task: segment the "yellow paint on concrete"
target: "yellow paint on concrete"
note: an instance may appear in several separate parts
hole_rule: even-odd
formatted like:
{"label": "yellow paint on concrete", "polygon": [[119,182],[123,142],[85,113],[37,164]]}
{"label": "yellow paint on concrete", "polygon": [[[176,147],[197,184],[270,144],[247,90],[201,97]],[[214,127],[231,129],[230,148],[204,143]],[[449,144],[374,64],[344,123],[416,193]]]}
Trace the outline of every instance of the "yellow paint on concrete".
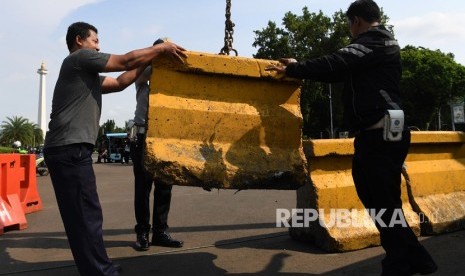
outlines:
{"label": "yellow paint on concrete", "polygon": [[463,132],[442,131],[412,131],[412,137],[411,142],[417,145],[422,144],[431,144],[452,143],[459,143],[457,144],[465,143],[465,137]]}
{"label": "yellow paint on concrete", "polygon": [[[146,165],[156,178],[169,184],[227,188],[274,188],[283,189],[294,188],[308,181],[307,158],[310,163],[310,175],[311,181],[297,191],[297,208],[330,209],[351,209],[351,220],[371,222],[358,198],[351,176],[351,165],[353,153],[353,139],[336,139],[307,141],[302,145],[301,136],[302,119],[299,106],[300,82],[292,79],[279,80],[279,76],[264,70],[272,61],[189,52],[185,65],[174,65],[169,61],[160,60],[153,64],[149,110]],[[420,218],[427,221],[421,223],[422,232],[437,233],[463,228],[465,217],[465,134],[458,132],[413,132],[410,152],[406,161],[407,180],[403,178],[401,186],[403,208],[407,219],[416,234],[420,232]],[[345,251],[358,249],[379,244],[379,235],[373,223],[363,227],[324,227],[317,222],[308,228],[291,228],[290,233],[294,238],[314,240],[321,248],[331,251]],[[320,217],[323,221],[331,218],[325,213]]]}
{"label": "yellow paint on concrete", "polygon": [[281,189],[294,189],[309,180],[307,166],[301,140],[302,117],[300,110],[300,81],[288,79],[280,80],[276,74],[264,71],[264,67],[277,62],[264,60],[189,52],[185,65],[175,65],[167,60],[159,60],[152,64],[153,69],[149,102],[146,165],[155,178],[168,184],[223,188],[246,189],[250,188]]}
{"label": "yellow paint on concrete", "polygon": [[413,132],[410,151],[406,161],[407,166],[407,170],[410,180],[409,186],[411,195],[411,203],[416,211],[421,214],[427,220],[422,225],[422,231],[426,234],[436,234],[465,228],[465,134],[462,132],[444,132]]}
{"label": "yellow paint on concrete", "polygon": [[[290,228],[290,234],[295,238],[301,240],[313,240],[322,249],[332,252],[340,252],[354,250],[379,245],[379,233],[358,197],[353,181],[351,171],[354,150],[353,145],[353,139],[327,139],[321,140],[304,141],[304,150],[309,161],[311,184],[301,188],[297,192],[297,208],[323,209],[327,211],[322,216],[322,220],[331,220],[330,210],[349,210],[352,224],[342,227],[329,227],[323,226],[317,221],[307,228]],[[401,195],[404,213],[409,224],[418,236],[420,232],[419,217],[413,210],[409,202],[406,179],[402,179],[401,188]]]}
{"label": "yellow paint on concrete", "polygon": [[[404,212],[409,223],[416,233],[433,234],[463,229],[465,225],[465,134],[461,132],[423,132],[412,132],[410,151],[406,160],[406,175],[402,178],[401,191]],[[351,175],[351,164],[353,153],[353,139],[322,140],[304,141],[304,150],[311,166],[310,175],[312,185],[307,185],[298,190],[297,208],[330,209],[344,209],[355,210],[351,218],[356,220],[363,217],[363,207],[358,198]],[[379,235],[373,224],[365,228],[353,228],[323,227],[316,223],[308,228],[291,228],[290,233],[294,238],[306,240],[313,240],[322,248],[329,251],[345,251],[357,249],[379,244]],[[322,219],[328,219],[326,213]]]}

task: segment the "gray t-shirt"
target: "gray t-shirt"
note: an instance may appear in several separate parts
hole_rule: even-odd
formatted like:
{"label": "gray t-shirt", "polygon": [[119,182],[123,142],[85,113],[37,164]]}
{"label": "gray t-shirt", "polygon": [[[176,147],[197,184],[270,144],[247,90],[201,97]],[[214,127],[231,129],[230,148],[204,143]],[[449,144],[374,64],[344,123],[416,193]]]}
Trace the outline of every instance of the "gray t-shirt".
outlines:
{"label": "gray t-shirt", "polygon": [[94,50],[86,49],[81,49],[72,53],[64,59],[55,88],[52,103],[52,111],[50,117],[49,130],[46,135],[44,148],[47,148],[77,143],[85,143],[94,144],[98,136],[99,122],[101,113],[102,99],[101,87],[104,77],[98,75],[105,67],[111,54],[101,53]]}
{"label": "gray t-shirt", "polygon": [[147,115],[148,107],[149,94],[150,90],[148,81],[149,81],[151,74],[151,66],[148,66],[135,82],[136,90],[136,107],[134,121],[136,125],[143,126],[145,125]]}

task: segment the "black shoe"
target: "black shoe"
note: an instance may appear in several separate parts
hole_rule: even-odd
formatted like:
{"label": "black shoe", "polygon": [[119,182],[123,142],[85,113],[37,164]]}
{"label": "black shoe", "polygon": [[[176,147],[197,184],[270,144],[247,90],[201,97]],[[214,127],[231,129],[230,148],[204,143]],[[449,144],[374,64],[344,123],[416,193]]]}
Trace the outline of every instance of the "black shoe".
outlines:
{"label": "black shoe", "polygon": [[155,245],[167,247],[174,247],[179,248],[183,246],[183,241],[176,240],[171,237],[167,231],[162,231],[164,232],[154,232],[153,234],[152,241],[152,245]]}
{"label": "black shoe", "polygon": [[135,249],[139,251],[146,251],[148,250],[150,245],[149,242],[149,234],[148,232],[144,232],[146,233],[137,234],[137,239],[135,245]]}
{"label": "black shoe", "polygon": [[422,275],[432,274],[438,270],[437,264],[432,261],[430,262],[426,262],[419,266],[416,266],[412,267],[412,272],[411,270],[412,275],[418,273]]}
{"label": "black shoe", "polygon": [[435,272],[439,269],[433,259],[423,246],[419,245],[420,246],[411,247],[409,251],[410,257],[409,263],[410,265],[410,270],[412,274],[418,273],[424,275],[430,274]]}

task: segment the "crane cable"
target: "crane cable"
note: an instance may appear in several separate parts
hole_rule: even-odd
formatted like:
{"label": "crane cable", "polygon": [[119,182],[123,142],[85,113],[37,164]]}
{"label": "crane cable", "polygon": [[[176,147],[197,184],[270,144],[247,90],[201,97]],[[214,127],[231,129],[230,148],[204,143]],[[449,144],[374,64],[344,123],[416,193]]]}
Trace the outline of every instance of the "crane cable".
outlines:
{"label": "crane cable", "polygon": [[226,11],[225,18],[226,16],[225,27],[225,31],[224,46],[221,50],[219,54],[222,55],[229,55],[231,51],[235,52],[236,57],[238,54],[237,50],[234,49],[232,45],[233,41],[233,35],[234,31],[233,29],[235,25],[231,20],[231,0],[226,0]]}

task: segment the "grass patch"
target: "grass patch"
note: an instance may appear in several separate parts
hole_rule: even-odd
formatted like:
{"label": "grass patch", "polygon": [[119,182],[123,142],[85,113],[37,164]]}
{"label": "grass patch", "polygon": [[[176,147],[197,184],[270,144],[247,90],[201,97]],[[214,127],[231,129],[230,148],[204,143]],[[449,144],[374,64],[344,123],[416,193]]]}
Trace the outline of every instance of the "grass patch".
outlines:
{"label": "grass patch", "polygon": [[0,153],[14,153],[15,151],[15,149],[10,147],[1,147],[0,145]]}

